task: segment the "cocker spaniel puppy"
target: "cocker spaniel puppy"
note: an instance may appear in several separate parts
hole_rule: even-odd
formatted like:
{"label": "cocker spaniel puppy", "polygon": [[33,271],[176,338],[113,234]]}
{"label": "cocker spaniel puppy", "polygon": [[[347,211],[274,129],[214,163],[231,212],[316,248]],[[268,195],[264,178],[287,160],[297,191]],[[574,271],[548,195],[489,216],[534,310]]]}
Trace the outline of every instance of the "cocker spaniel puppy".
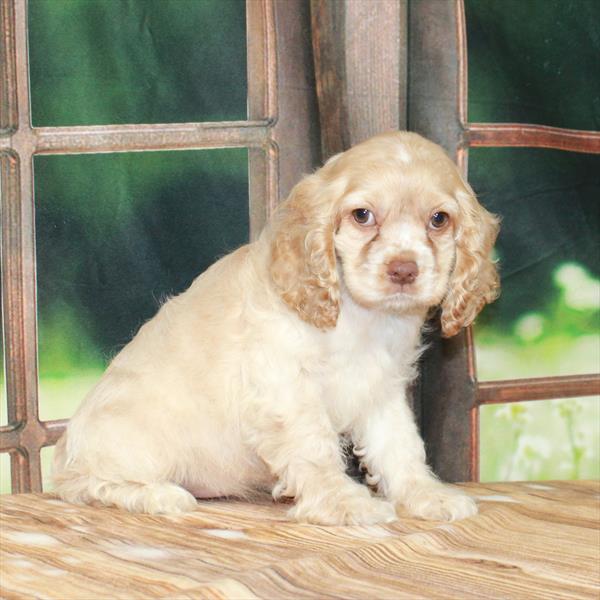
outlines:
{"label": "cocker spaniel puppy", "polygon": [[[290,515],[299,520],[325,524],[363,524],[394,520],[398,504],[421,518],[451,520],[471,516],[478,510],[471,498],[439,482],[427,468],[424,449],[406,399],[406,385],[414,378],[422,325],[432,307],[441,306],[442,333],[450,337],[472,322],[482,306],[497,297],[498,279],[490,254],[498,229],[498,220],[481,207],[447,155],[438,146],[411,132],[381,134],[335,157],[296,186],[256,242],[243,247],[220,260],[196,279],[186,292],[168,301],[115,358],[70,422],[57,447],[54,474],[57,494],[71,502],[99,502],[148,513],[173,513],[194,510],[197,497],[246,496],[259,489],[296,499]],[[377,494],[346,476],[341,436],[351,441],[377,485]]]}

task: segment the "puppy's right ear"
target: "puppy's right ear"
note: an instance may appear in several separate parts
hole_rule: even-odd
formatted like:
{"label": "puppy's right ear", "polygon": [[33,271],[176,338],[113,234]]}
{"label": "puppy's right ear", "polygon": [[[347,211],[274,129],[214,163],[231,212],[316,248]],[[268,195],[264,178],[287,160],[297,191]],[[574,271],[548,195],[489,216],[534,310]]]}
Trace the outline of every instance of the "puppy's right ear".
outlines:
{"label": "puppy's right ear", "polygon": [[288,199],[283,203],[274,216],[271,249],[270,274],[274,285],[284,302],[298,314],[300,318],[320,329],[335,328],[339,312],[340,295],[333,238],[335,221],[333,212],[335,201],[322,183],[320,175],[316,173],[303,179],[292,191]]}

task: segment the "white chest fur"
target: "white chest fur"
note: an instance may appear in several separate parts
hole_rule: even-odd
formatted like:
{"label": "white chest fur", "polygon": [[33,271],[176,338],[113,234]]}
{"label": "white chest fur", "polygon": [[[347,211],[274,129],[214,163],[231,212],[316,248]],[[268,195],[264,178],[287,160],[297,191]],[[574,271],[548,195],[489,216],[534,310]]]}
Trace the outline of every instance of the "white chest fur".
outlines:
{"label": "white chest fur", "polygon": [[414,363],[418,357],[422,316],[398,316],[362,308],[346,297],[343,302],[337,326],[325,336],[322,377],[323,395],[332,422],[339,433],[351,430],[353,421],[358,418],[375,403],[384,399],[404,388],[414,375]]}

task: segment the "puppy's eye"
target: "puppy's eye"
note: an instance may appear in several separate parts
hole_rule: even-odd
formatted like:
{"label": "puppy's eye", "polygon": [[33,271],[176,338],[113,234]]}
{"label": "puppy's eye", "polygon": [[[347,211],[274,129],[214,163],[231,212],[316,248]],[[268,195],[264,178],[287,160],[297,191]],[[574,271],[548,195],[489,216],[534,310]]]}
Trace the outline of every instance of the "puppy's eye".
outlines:
{"label": "puppy's eye", "polygon": [[370,226],[375,224],[375,216],[370,210],[363,208],[352,210],[352,214],[355,221],[361,225],[366,226]]}
{"label": "puppy's eye", "polygon": [[449,221],[449,215],[444,212],[436,212],[431,216],[430,220],[430,224],[432,228],[436,229],[440,229],[444,227]]}

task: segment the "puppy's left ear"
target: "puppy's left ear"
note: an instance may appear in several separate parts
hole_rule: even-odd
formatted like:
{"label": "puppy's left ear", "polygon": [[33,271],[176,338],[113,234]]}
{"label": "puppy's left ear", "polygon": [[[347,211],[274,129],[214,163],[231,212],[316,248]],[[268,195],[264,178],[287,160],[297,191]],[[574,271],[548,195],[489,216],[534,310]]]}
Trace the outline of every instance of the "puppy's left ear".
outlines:
{"label": "puppy's left ear", "polygon": [[292,191],[289,197],[281,206],[274,217],[271,250],[270,272],[272,280],[283,301],[305,321],[321,329],[335,328],[339,312],[340,296],[333,237],[335,225],[334,214],[334,185],[325,183],[318,172],[300,181]]}
{"label": "puppy's left ear", "polygon": [[464,189],[457,192],[455,196],[460,208],[460,226],[456,234],[456,260],[446,296],[442,303],[441,325],[443,337],[450,337],[458,333],[461,328],[470,325],[486,303],[492,303],[499,294],[499,279],[496,267],[491,258],[491,252],[499,230],[499,219],[479,204],[472,189],[465,183]]}

